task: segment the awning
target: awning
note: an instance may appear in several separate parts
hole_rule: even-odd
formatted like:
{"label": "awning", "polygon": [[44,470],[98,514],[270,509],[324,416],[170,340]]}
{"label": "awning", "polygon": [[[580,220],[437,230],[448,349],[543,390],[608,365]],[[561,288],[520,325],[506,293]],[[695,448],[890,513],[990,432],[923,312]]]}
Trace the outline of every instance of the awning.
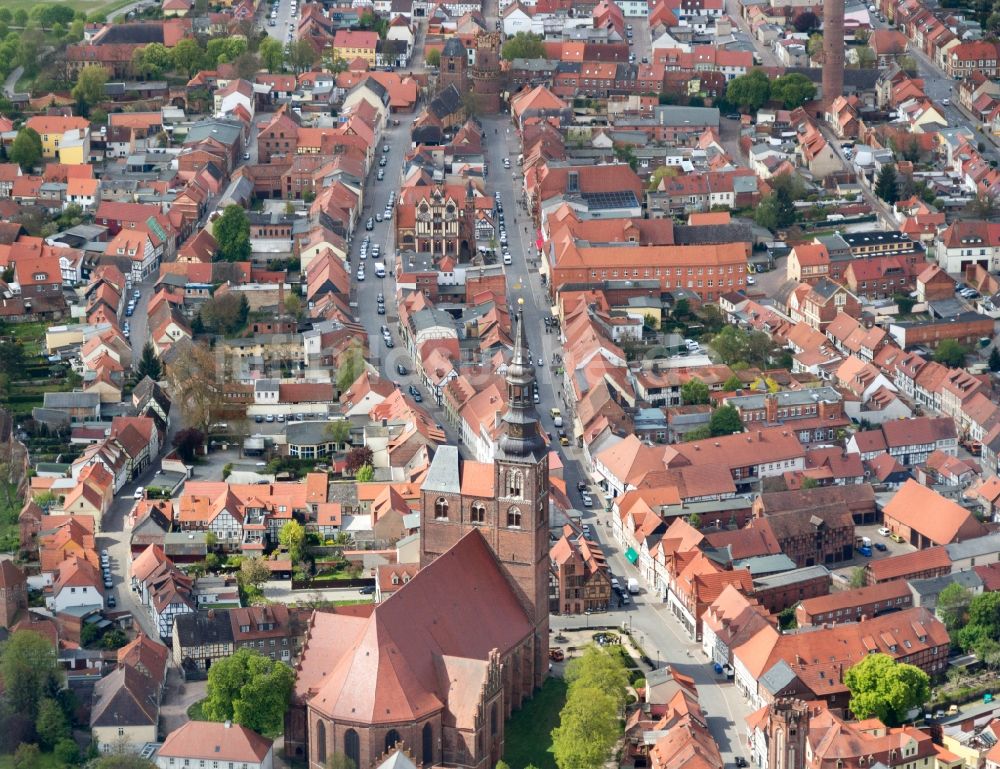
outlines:
{"label": "awning", "polygon": [[638,553],[632,548],[628,548],[625,552],[625,557],[630,563],[635,564],[638,559]]}

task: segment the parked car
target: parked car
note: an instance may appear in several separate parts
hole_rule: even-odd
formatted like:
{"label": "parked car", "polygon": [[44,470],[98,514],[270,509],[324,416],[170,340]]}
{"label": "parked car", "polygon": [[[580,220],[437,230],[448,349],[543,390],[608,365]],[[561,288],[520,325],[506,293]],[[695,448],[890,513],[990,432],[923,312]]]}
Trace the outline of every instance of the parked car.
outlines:
{"label": "parked car", "polygon": [[584,492],[581,496],[584,507],[589,508],[593,507],[593,498],[588,492]]}
{"label": "parked car", "polygon": [[372,585],[366,585],[359,588],[359,594],[364,595],[371,595],[375,593],[375,587]]}
{"label": "parked car", "polygon": [[403,364],[397,364],[396,367],[397,373],[401,376],[405,376],[409,373],[407,369]]}
{"label": "parked car", "polygon": [[877,542],[873,544],[875,549],[881,552],[886,552],[888,549],[886,544],[881,542]]}
{"label": "parked car", "polygon": [[901,544],[905,542],[904,538],[900,535],[896,533],[890,534],[890,539],[896,543]]}
{"label": "parked car", "polygon": [[117,604],[115,595],[112,593],[108,593],[107,596],[106,601],[108,608],[115,608]]}
{"label": "parked car", "polygon": [[857,547],[858,553],[864,557],[872,558],[872,548],[866,545],[862,545]]}
{"label": "parked car", "polygon": [[890,530],[886,527],[878,527],[878,533],[880,536],[887,537],[890,535]]}
{"label": "parked car", "polygon": [[144,487],[139,486],[134,490],[133,498],[137,500],[143,499],[144,495]]}

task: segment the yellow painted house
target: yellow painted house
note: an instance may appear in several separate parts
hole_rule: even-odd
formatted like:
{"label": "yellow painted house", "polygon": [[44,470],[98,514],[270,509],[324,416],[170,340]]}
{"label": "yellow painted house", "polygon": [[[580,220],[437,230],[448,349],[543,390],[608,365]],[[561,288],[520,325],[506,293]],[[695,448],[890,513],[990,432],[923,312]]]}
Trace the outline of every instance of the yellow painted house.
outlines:
{"label": "yellow painted house", "polygon": [[334,38],[334,47],[336,56],[349,63],[359,58],[363,59],[370,67],[375,68],[379,41],[379,35],[373,31],[355,31],[342,29],[337,31]]}
{"label": "yellow painted house", "polygon": [[74,116],[36,116],[29,119],[25,125],[38,133],[41,138],[43,157],[67,164],[81,164],[89,162],[89,136],[90,122],[85,118]]}

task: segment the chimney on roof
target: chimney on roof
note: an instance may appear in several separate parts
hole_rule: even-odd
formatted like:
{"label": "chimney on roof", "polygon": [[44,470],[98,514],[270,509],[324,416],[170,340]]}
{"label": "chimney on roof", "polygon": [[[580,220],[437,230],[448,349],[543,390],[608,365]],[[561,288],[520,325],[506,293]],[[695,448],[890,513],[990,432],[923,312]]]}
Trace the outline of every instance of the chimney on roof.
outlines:
{"label": "chimney on roof", "polygon": [[232,727],[232,723],[231,721],[227,719],[224,723],[224,728],[228,729]]}

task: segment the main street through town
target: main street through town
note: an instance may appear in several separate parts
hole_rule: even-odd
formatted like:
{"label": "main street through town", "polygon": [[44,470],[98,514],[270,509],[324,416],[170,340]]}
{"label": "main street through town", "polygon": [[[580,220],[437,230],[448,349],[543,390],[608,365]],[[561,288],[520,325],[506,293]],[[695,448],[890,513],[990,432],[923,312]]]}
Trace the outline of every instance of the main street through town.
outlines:
{"label": "main street through town", "polygon": [[[413,116],[398,115],[400,126],[389,125],[379,142],[378,155],[387,144],[385,179],[378,182],[376,164],[365,195],[364,210],[350,248],[355,312],[369,335],[372,362],[384,377],[405,389],[414,384],[421,392],[424,406],[445,429],[449,442],[470,456],[432,396],[414,372],[415,367],[399,333],[394,301],[396,295],[394,221],[375,222],[373,231],[365,232],[364,225],[368,218],[384,212],[391,191],[399,189],[403,155],[408,145]],[[539,388],[538,410],[543,430],[555,438],[558,433],[549,409],[559,407],[569,423],[571,410],[563,399],[563,378],[553,356],[562,353],[562,341],[557,333],[547,333],[543,318],[553,310],[538,270],[534,228],[522,204],[522,177],[514,160],[520,152],[517,133],[507,115],[482,117],[488,169],[487,194],[499,193],[505,214],[512,264],[505,267],[509,303],[523,312]],[[689,639],[663,603],[654,595],[642,594],[631,604],[585,618],[553,616],[552,628],[603,626],[628,627],[651,659],[661,665],[670,664],[696,681],[712,732],[726,761],[744,753],[741,742],[748,707],[732,683],[715,674],[700,652],[700,647]],[[606,552],[612,571],[626,578],[637,575],[610,537],[610,513],[604,510],[601,490],[591,482],[582,450],[575,446],[561,447],[556,438],[551,448],[560,453],[567,490]],[[370,246],[367,260],[359,260],[360,246],[367,234],[372,245],[379,243],[388,274],[382,280],[375,276]],[[577,484],[585,482],[597,502],[593,509],[584,508]],[[380,327],[389,326],[395,346],[386,348]],[[387,315],[378,315],[376,297],[380,292],[386,300]],[[357,280],[358,265],[365,266],[365,280]],[[399,363],[409,372],[405,377],[396,372]],[[504,169],[504,159],[511,159],[511,169]]]}

